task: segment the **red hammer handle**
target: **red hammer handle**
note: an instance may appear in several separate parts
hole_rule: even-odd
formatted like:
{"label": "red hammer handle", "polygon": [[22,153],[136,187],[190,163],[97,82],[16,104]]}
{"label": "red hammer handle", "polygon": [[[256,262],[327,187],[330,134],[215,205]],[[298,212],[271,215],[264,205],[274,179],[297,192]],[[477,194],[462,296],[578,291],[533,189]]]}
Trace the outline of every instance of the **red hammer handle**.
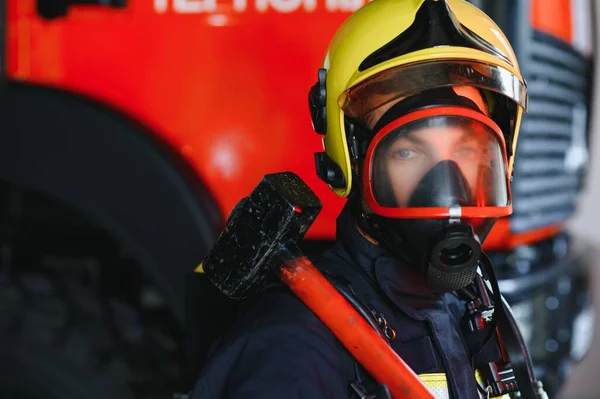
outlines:
{"label": "red hammer handle", "polygon": [[343,297],[333,286],[312,264],[307,258],[301,257],[296,260],[285,264],[281,269],[280,276],[282,280],[295,294],[308,307],[322,320],[353,356],[380,384],[385,384],[389,389],[393,399],[415,398],[422,399],[435,399],[435,397],[414,372],[377,333],[368,323]]}

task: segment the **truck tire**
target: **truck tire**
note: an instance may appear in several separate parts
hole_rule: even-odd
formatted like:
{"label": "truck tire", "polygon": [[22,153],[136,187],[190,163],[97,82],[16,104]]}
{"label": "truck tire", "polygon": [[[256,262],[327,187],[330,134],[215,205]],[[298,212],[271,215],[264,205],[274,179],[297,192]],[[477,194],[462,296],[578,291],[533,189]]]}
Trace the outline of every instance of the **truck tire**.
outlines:
{"label": "truck tire", "polygon": [[180,374],[176,357],[176,344],[165,335],[144,326],[139,312],[123,303],[103,297],[81,282],[36,272],[23,274],[4,284],[0,281],[0,392],[2,397],[30,399],[76,399],[167,398],[171,397],[173,387],[168,384]]}

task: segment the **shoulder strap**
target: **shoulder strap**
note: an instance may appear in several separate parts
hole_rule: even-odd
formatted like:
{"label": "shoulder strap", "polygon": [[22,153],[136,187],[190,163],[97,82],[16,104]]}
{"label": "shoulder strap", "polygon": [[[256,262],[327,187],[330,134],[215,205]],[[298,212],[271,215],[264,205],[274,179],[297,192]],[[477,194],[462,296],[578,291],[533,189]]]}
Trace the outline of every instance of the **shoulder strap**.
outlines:
{"label": "shoulder strap", "polygon": [[[359,276],[351,281],[346,277],[333,271],[335,267],[321,270],[324,275],[340,293],[358,312],[371,326],[388,343],[393,330],[388,326],[384,315],[365,304],[371,302],[374,293],[371,285]],[[379,385],[361,365],[352,357],[352,365],[353,369],[350,375],[354,375],[354,380],[349,384],[350,399],[391,399],[390,393],[387,387]],[[344,271],[349,270],[345,266]]]}

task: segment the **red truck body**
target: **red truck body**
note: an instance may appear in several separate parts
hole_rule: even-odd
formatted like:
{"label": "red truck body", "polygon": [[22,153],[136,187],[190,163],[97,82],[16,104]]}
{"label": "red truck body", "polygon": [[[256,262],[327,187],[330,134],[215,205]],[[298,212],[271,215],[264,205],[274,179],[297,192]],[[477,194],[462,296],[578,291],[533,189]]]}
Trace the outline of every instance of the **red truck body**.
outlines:
{"label": "red truck body", "polygon": [[[321,215],[308,233],[307,238],[328,239],[333,237],[336,216],[344,203],[316,178],[312,153],[321,150],[321,138],[312,132],[307,106],[307,90],[314,82],[331,37],[350,12],[364,4],[361,0],[129,0],[125,7],[117,8],[88,5],[72,5],[64,17],[48,20],[38,14],[35,0],[13,0],[8,2],[7,27],[7,74],[9,78],[57,88],[84,95],[109,106],[139,121],[172,147],[189,163],[216,201],[223,215],[227,215],[239,199],[250,192],[264,174],[284,170],[296,172],[311,186],[325,204]],[[532,27],[572,45],[576,17],[568,0],[533,0],[531,7]],[[490,249],[504,249],[546,237],[561,229],[560,223],[518,234],[510,232],[509,221],[500,221],[486,244]]]}

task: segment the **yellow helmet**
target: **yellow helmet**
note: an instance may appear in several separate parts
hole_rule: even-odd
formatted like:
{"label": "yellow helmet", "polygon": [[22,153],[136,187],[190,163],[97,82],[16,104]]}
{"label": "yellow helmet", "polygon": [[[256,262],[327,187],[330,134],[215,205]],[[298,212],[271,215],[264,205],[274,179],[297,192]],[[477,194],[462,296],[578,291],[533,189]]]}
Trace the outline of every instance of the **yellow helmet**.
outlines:
{"label": "yellow helmet", "polygon": [[330,44],[316,84],[309,91],[309,102],[314,130],[324,135],[323,141],[325,152],[316,154],[317,172],[336,194],[346,198],[352,190],[352,166],[348,140],[352,134],[353,120],[358,120],[376,107],[400,98],[410,97],[426,90],[452,86],[473,86],[481,90],[494,112],[492,117],[501,129],[505,139],[508,158],[508,173],[512,175],[512,166],[522,114],[526,110],[528,98],[526,84],[520,72],[516,57],[506,37],[490,17],[474,6],[463,0],[374,0],[352,14],[337,32]]}

